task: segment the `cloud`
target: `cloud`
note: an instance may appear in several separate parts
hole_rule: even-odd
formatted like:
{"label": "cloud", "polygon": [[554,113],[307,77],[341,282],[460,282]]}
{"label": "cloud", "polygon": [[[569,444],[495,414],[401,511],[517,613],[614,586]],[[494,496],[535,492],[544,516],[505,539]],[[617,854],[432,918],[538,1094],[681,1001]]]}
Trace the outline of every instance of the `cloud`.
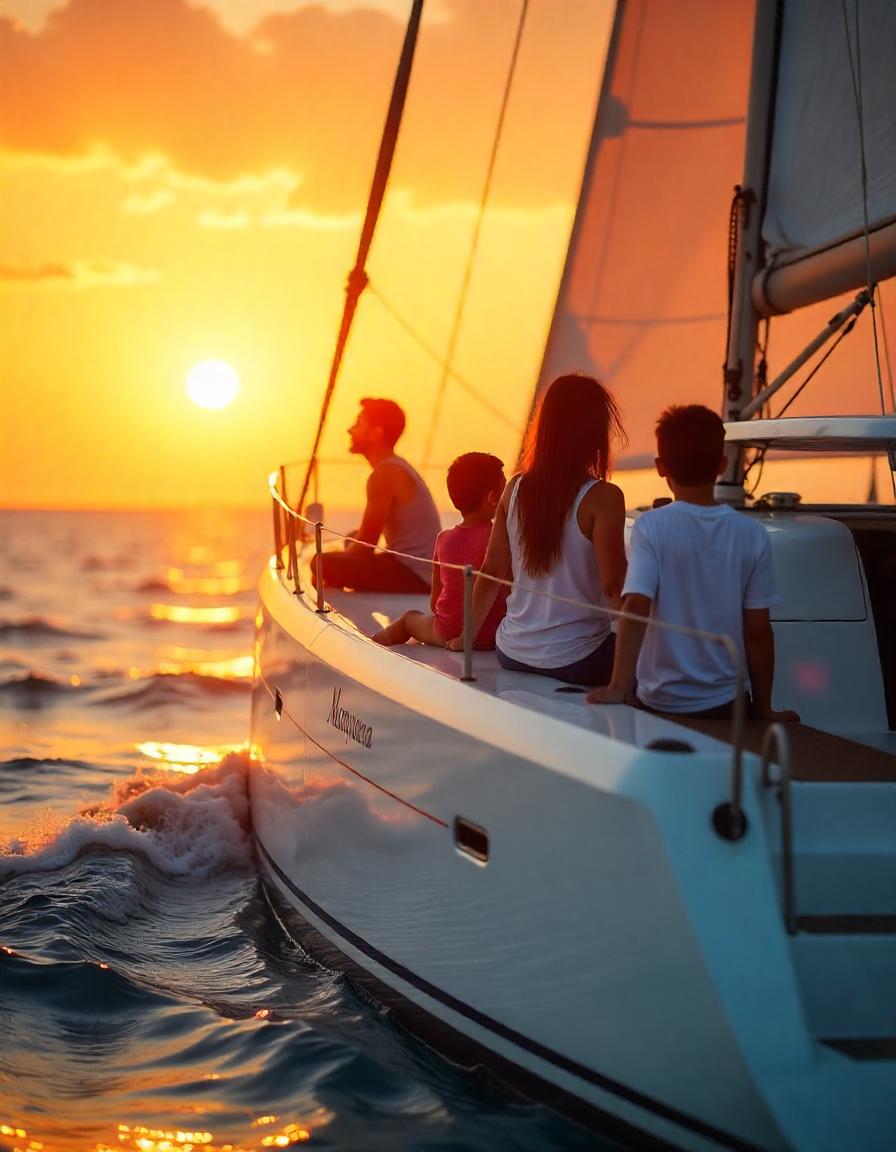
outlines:
{"label": "cloud", "polygon": [[222,230],[236,230],[248,228],[251,219],[248,212],[241,210],[229,213],[212,210],[206,210],[198,214],[197,222],[201,228]]}
{"label": "cloud", "polygon": [[175,195],[170,189],[160,188],[145,194],[135,192],[126,197],[121,206],[121,210],[127,214],[144,215],[153,214],[163,209],[175,200]]}
{"label": "cloud", "polygon": [[38,264],[10,263],[0,264],[0,283],[9,287],[66,288],[79,290],[94,287],[129,287],[153,284],[159,281],[160,276],[157,270],[141,268],[130,264],[103,259],[85,259],[66,262],[56,261],[46,261]]}
{"label": "cloud", "polygon": [[264,228],[301,228],[326,232],[357,231],[361,223],[361,214],[356,212],[342,215],[328,215],[320,213],[314,213],[301,209],[274,209],[263,214],[260,222]]}
{"label": "cloud", "polygon": [[[144,156],[154,154],[187,179],[228,186],[276,170],[293,183],[283,208],[341,215],[355,210],[366,196],[404,31],[403,14],[348,4],[297,8],[270,15],[243,36],[227,29],[212,10],[185,0],[71,0],[35,32],[9,18],[0,18],[0,67],[4,76],[4,105],[15,110],[0,124],[0,145],[10,152],[47,154],[57,163],[100,162],[105,153],[139,169]],[[478,199],[494,133],[519,11],[518,3],[451,0],[422,30],[392,186],[410,188],[419,203]],[[526,82],[522,68],[512,92],[520,123],[516,132],[543,149],[548,162],[536,164],[507,148],[494,198],[538,205],[567,195],[549,156],[568,119],[564,109],[576,63],[594,63],[582,47],[602,0],[543,0],[533,8],[524,42],[529,64],[537,63],[537,88]],[[589,99],[595,83],[593,71],[580,91]]]}

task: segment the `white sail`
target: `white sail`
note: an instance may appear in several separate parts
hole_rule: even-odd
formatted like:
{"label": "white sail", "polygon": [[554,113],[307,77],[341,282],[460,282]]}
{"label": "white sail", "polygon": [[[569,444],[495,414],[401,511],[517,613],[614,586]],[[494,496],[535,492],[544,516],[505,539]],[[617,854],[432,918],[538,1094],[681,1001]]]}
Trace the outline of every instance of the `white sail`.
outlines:
{"label": "white sail", "polygon": [[[538,385],[540,391],[559,372],[581,369],[593,372],[613,388],[621,404],[631,442],[616,467],[636,468],[653,462],[655,416],[669,403],[702,403],[717,411],[722,396],[727,314],[725,249],[733,187],[742,181],[754,5],[750,0],[715,3],[710,0],[623,0],[619,4],[575,227]],[[869,311],[787,413],[881,411]],[[866,143],[874,177],[872,253],[885,235],[887,173],[896,162],[896,146],[881,149],[880,136],[893,122],[896,98],[880,100],[893,86],[896,67],[882,66],[880,43],[865,51],[866,10],[888,9],[878,26],[878,41],[884,41],[896,10],[894,0],[863,0],[861,13]],[[769,381],[827,325],[833,297],[845,303],[852,294],[852,283],[828,282],[793,315],[774,319],[768,353]],[[842,181],[852,180],[850,211],[826,231],[807,214],[793,242],[808,244],[858,230],[862,266],[856,284],[866,283],[860,160],[850,152],[838,161]],[[816,8],[835,9],[840,17],[840,47],[849,73],[840,0],[788,0],[784,10],[810,22]],[[787,122],[789,103],[806,110],[794,81],[782,79],[778,114]],[[811,369],[811,364],[771,405],[778,413]],[[883,312],[890,315],[895,280],[882,285]],[[857,129],[855,105],[844,96],[840,112]],[[782,249],[777,256],[782,262],[806,248]],[[797,275],[795,265],[774,275]],[[779,165],[778,188],[783,188],[783,170]],[[820,105],[822,126],[829,109]]]}
{"label": "white sail", "polygon": [[635,467],[652,461],[655,417],[665,403],[701,402],[718,409],[726,331],[726,242],[730,197],[742,171],[754,4],[745,0],[621,0],[617,16],[578,214],[539,384],[541,389],[559,372],[581,369],[595,373],[616,392],[630,438],[628,455],[616,463]]}
{"label": "white sail", "polygon": [[[767,205],[762,234],[770,249],[772,268],[783,270],[761,277],[754,296],[763,312],[792,310],[861,286],[867,282],[865,226],[869,229],[873,280],[896,276],[896,4],[891,0],[787,0],[783,12]],[[862,178],[863,137],[866,180]]]}

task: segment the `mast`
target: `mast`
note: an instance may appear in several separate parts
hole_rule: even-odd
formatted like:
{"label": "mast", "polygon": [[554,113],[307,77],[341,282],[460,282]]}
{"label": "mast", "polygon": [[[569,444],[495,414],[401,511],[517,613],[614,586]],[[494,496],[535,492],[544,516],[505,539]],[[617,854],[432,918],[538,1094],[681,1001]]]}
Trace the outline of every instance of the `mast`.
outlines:
{"label": "mast", "polygon": [[[856,317],[870,305],[881,413],[885,407],[875,314],[876,284],[896,276],[896,166],[892,144],[896,137],[892,50],[896,42],[896,6],[889,0],[787,0],[785,17],[783,0],[757,0],[744,180],[736,201],[736,260],[725,373],[724,417],[729,421],[750,419],[826,343],[841,332],[834,347],[853,329]],[[839,310],[770,385],[753,384],[758,319],[801,310],[861,287],[853,301]],[[716,491],[720,499],[743,501],[743,449],[736,447]]]}
{"label": "mast", "polygon": [[[736,421],[753,396],[754,372],[759,316],[754,305],[752,291],[754,278],[762,263],[763,247],[761,231],[769,167],[775,83],[782,17],[782,0],[757,0],[753,43],[743,184],[736,190],[736,259],[730,307],[729,333],[724,372],[723,420]],[[726,502],[742,503],[744,495],[743,449],[730,451],[727,469],[716,484],[716,497]]]}
{"label": "mast", "polygon": [[296,509],[301,512],[317,462],[317,456],[326,420],[358,302],[369,281],[365,266],[379,216],[393,159],[409,84],[423,4],[423,0],[413,0],[373,177],[355,263],[348,276],[344,308],[314,441]]}

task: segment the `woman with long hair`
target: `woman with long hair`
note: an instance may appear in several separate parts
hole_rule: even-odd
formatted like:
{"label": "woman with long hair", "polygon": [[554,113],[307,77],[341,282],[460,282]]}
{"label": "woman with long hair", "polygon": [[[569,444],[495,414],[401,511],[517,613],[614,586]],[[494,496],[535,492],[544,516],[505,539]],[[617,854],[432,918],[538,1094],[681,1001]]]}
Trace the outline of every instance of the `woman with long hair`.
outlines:
{"label": "woman with long hair", "polygon": [[[510,480],[498,506],[483,567],[473,590],[473,630],[486,617],[501,586],[488,576],[514,582],[496,639],[497,655],[503,668],[547,675],[571,683],[594,687],[608,683],[612,670],[615,639],[608,614],[588,608],[618,607],[626,566],[623,534],[625,514],[623,492],[609,481],[612,441],[625,441],[619,411],[610,392],[594,378],[580,373],[559,376],[548,388],[527,433],[521,472]],[[449,645],[456,651],[463,647],[460,636]]]}

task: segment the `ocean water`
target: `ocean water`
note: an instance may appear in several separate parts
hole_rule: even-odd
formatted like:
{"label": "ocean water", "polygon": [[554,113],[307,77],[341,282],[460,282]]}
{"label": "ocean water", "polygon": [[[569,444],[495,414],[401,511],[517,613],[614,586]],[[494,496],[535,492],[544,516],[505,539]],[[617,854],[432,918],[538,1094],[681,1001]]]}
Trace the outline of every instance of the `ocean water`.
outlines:
{"label": "ocean water", "polygon": [[296,1145],[351,1150],[593,1149],[607,1144],[480,1076],[457,1069],[414,1039],[340,974],[324,970],[283,935],[263,899],[247,830],[248,708],[256,577],[268,546],[270,514],[253,513],[4,513],[0,595],[0,1150],[183,1152],[257,1150]]}

